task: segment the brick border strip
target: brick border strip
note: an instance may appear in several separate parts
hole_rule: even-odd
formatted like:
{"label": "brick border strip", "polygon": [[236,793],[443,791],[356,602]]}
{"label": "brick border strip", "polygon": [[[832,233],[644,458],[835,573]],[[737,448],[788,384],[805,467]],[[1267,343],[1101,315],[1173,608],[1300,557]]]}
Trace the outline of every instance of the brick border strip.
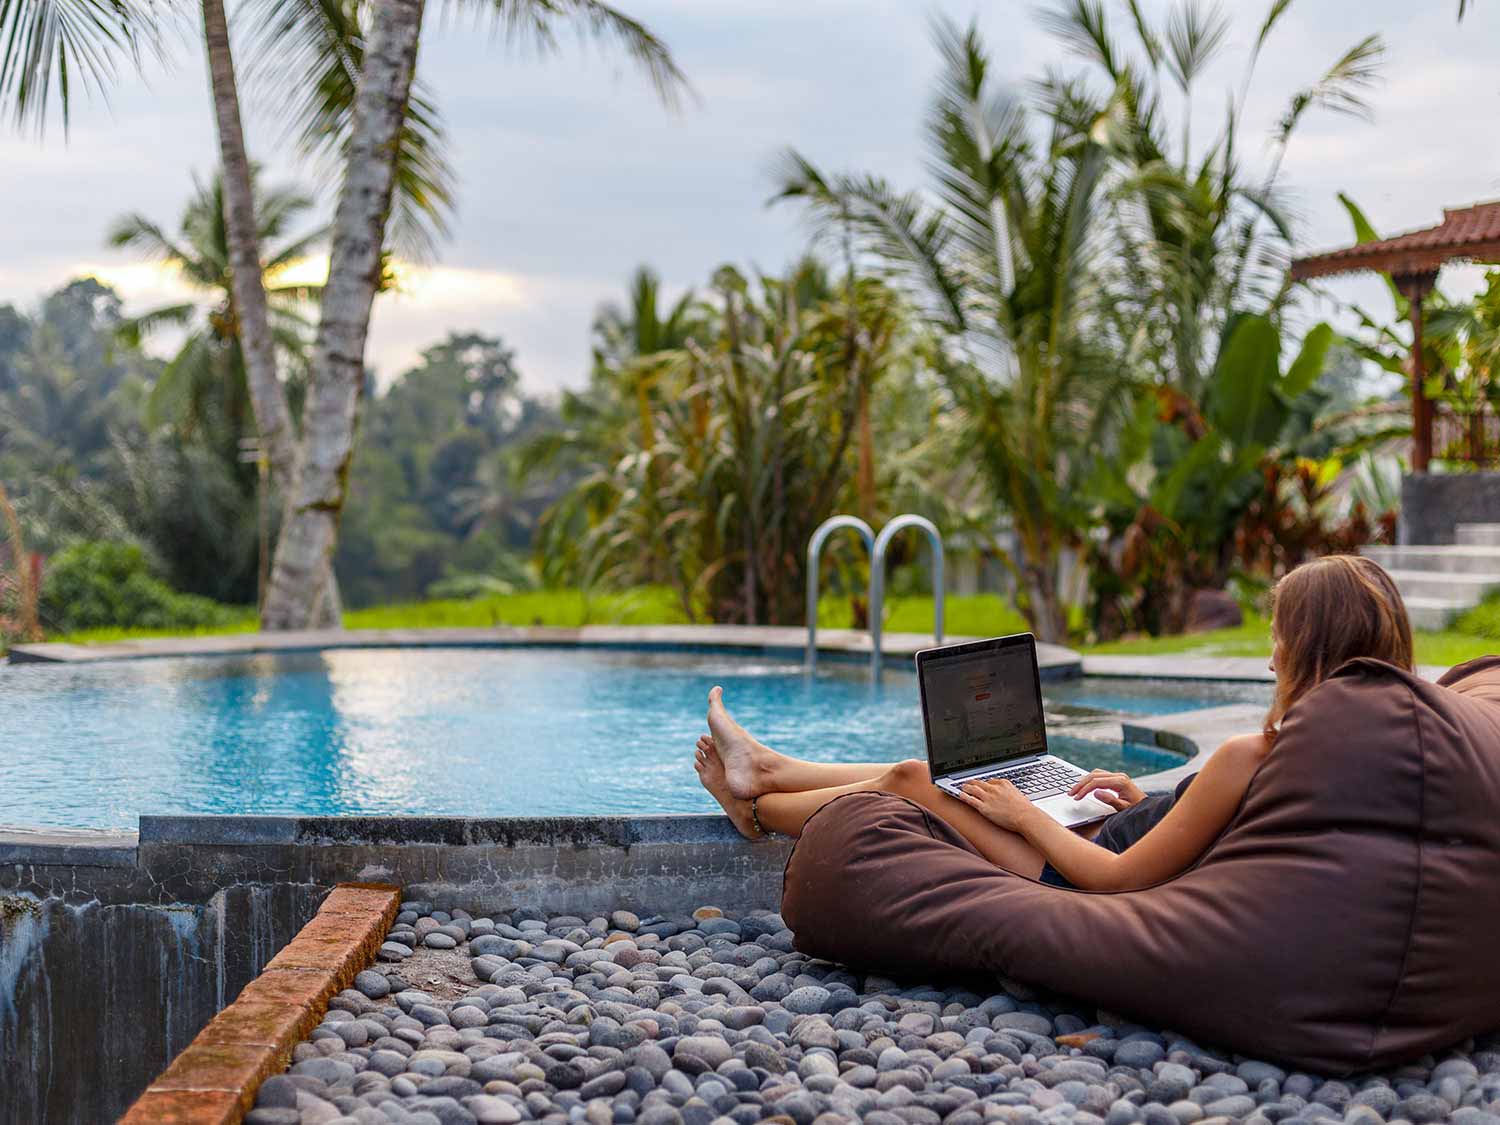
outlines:
{"label": "brick border strip", "polygon": [[286,1067],[293,1047],[319,1023],[332,996],[351,985],[355,975],[371,963],[399,908],[400,888],[379,884],[339,884],[328,894],[315,916],[197,1036],[121,1117],[119,1125],[237,1125],[251,1108],[262,1080]]}

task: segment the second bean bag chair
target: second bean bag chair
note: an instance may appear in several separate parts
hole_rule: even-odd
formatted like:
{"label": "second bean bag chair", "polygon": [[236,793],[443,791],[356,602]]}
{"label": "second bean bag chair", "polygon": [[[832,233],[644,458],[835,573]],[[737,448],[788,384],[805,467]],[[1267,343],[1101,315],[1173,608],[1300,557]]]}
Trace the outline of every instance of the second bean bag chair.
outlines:
{"label": "second bean bag chair", "polygon": [[992,866],[941,820],[898,796],[867,792],[839,798],[812,817],[787,864],[782,912],[803,952],[893,974],[990,971],[1033,983],[1241,1053],[1325,1073],[1345,1074],[1408,1060],[1500,1024],[1500,702],[1500,656],[1455,667],[1437,685],[1375,660],[1353,660],[1296,704],[1229,826],[1192,868],[1166,882],[1130,892],[1088,893],[1046,885]]}

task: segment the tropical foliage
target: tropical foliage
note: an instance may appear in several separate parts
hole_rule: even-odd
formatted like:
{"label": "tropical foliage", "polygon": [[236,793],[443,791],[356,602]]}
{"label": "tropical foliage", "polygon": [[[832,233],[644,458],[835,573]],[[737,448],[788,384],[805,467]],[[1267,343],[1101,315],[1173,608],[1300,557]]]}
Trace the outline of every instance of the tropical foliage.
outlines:
{"label": "tropical foliage", "polygon": [[[819,264],[806,260],[783,277],[747,277],[729,266],[718,270],[702,302],[689,294],[664,318],[644,270],[636,278],[631,309],[605,308],[596,324],[596,362],[590,388],[563,400],[564,429],[533,445],[533,460],[578,474],[578,481],[542,521],[540,547],[549,579],[615,585],[658,582],[674,588],[687,615],[754,624],[781,624],[802,620],[803,549],[815,526],[834,512],[859,503],[861,471],[892,481],[931,444],[909,422],[876,441],[867,435],[880,423],[867,414],[872,397],[921,380],[924,340],[897,292],[873,278],[835,284]],[[871,447],[900,449],[890,462],[875,466]]]}

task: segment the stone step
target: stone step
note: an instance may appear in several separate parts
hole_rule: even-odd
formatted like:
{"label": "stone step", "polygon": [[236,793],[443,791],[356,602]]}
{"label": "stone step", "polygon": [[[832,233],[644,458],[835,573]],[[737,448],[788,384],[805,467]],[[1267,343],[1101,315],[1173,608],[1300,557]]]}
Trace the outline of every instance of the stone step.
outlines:
{"label": "stone step", "polygon": [[1472,607],[1471,602],[1442,598],[1426,597],[1404,597],[1403,599],[1412,627],[1417,630],[1440,631],[1448,627],[1458,614]]}
{"label": "stone step", "polygon": [[1390,573],[1404,599],[1437,598],[1468,606],[1478,604],[1489,592],[1500,589],[1500,572],[1484,573],[1452,573],[1424,570],[1390,569]]}
{"label": "stone step", "polygon": [[1370,546],[1363,548],[1361,553],[1389,570],[1429,571],[1443,573],[1500,574],[1500,546],[1478,545],[1461,545],[1431,546],[1412,545],[1408,546]]}
{"label": "stone step", "polygon": [[1474,546],[1500,546],[1500,523],[1459,523],[1455,527],[1456,544]]}

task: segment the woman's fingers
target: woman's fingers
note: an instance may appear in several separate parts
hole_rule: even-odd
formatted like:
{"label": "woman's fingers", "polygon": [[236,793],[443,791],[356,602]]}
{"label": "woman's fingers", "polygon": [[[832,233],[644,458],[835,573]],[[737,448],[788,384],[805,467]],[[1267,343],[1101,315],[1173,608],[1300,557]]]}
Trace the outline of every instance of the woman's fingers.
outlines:
{"label": "woman's fingers", "polygon": [[1095,769],[1076,782],[1069,794],[1076,798],[1100,788],[1106,788],[1117,791],[1123,785],[1128,783],[1128,779],[1123,773]]}

